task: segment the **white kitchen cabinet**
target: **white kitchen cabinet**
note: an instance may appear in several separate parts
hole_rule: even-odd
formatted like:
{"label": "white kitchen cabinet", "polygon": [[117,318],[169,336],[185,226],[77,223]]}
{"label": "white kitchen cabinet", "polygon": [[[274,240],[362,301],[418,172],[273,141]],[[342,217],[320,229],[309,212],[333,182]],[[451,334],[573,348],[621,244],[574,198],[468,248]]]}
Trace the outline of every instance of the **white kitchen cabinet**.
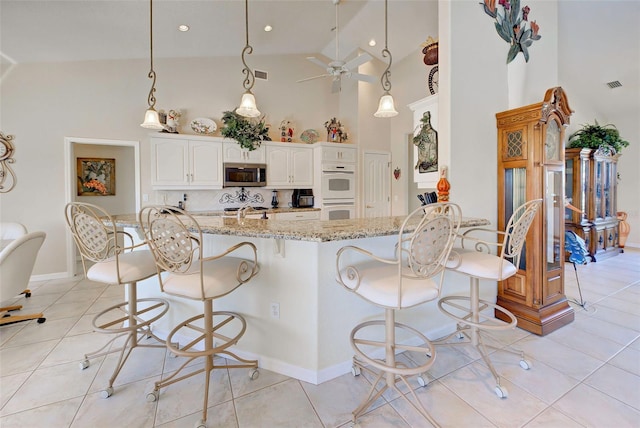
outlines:
{"label": "white kitchen cabinet", "polygon": [[222,142],[204,138],[201,139],[179,138],[174,136],[170,138],[156,137],[151,137],[152,181],[152,186],[157,189],[221,189],[223,184],[222,163]]}
{"label": "white kitchen cabinet", "polygon": [[224,156],[223,154],[224,162],[237,163],[265,163],[266,157],[264,144],[254,150],[250,151],[246,149],[241,148],[239,144],[235,141],[230,141],[226,140],[223,144]]}
{"label": "white kitchen cabinet", "polygon": [[319,143],[320,147],[321,159],[322,162],[337,162],[356,163],[357,159],[357,151],[356,147],[348,147],[348,145],[339,143]]}
{"label": "white kitchen cabinet", "polygon": [[266,147],[267,169],[267,186],[271,188],[310,188],[313,184],[313,151],[311,147],[297,146],[285,143],[286,144],[270,144]]}
{"label": "white kitchen cabinet", "polygon": [[292,221],[301,220],[320,220],[320,210],[317,211],[312,211],[290,212],[286,212],[273,214],[275,220],[288,220]]}

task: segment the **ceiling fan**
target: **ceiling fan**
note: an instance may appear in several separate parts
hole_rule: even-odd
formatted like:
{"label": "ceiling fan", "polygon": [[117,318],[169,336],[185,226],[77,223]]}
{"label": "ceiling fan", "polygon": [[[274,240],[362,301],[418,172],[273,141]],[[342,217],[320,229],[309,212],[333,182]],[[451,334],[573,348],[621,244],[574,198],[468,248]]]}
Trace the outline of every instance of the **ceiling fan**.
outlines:
{"label": "ceiling fan", "polygon": [[341,90],[341,78],[345,77],[367,82],[372,83],[377,81],[376,77],[364,74],[358,73],[354,71],[361,65],[371,60],[372,56],[367,53],[364,53],[347,62],[337,59],[339,56],[339,30],[338,7],[340,0],[331,0],[335,6],[336,14],[335,39],[336,49],[335,59],[327,64],[314,57],[307,57],[308,60],[325,69],[327,73],[320,75],[307,78],[297,81],[298,83],[325,77],[333,77],[332,90],[333,94]]}

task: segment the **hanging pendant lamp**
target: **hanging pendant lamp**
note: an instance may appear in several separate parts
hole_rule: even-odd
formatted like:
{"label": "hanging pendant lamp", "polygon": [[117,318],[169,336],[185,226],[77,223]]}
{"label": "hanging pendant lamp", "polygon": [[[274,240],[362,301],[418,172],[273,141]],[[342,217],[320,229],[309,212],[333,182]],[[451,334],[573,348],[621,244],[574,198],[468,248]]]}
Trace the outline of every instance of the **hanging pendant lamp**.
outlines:
{"label": "hanging pendant lamp", "polygon": [[261,114],[257,107],[255,98],[251,90],[255,82],[255,76],[253,72],[247,64],[245,60],[245,54],[252,54],[253,49],[249,44],[248,15],[248,0],[245,0],[245,19],[246,39],[246,43],[241,55],[244,68],[242,72],[245,74],[245,78],[243,82],[243,86],[246,91],[242,96],[240,106],[236,109],[236,113],[242,116],[249,117],[257,117]]}
{"label": "hanging pendant lamp", "polygon": [[384,93],[380,99],[378,109],[374,114],[375,117],[384,118],[393,117],[399,115],[395,108],[393,97],[390,93],[391,85],[389,78],[392,61],[392,57],[387,45],[387,0],[385,0],[385,47],[382,51],[382,57],[389,57],[389,63],[381,78],[381,83]]}
{"label": "hanging pendant lamp", "polygon": [[150,70],[148,76],[152,81],[152,85],[148,97],[148,102],[149,108],[145,111],[144,121],[140,126],[144,128],[157,130],[164,129],[164,127],[160,121],[158,112],[154,108],[156,101],[154,94],[155,92],[156,75],[153,66],[153,0],[150,0]]}

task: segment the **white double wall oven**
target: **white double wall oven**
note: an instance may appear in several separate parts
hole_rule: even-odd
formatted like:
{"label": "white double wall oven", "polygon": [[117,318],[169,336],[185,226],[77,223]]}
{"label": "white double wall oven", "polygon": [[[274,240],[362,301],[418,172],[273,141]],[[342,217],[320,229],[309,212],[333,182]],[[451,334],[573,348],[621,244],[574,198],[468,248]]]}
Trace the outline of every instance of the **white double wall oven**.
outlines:
{"label": "white double wall oven", "polygon": [[321,143],[314,154],[316,174],[316,185],[315,196],[320,201],[321,213],[321,219],[326,220],[350,219],[356,217],[356,206],[355,202],[356,196],[357,149],[353,147],[346,147],[342,144]]}

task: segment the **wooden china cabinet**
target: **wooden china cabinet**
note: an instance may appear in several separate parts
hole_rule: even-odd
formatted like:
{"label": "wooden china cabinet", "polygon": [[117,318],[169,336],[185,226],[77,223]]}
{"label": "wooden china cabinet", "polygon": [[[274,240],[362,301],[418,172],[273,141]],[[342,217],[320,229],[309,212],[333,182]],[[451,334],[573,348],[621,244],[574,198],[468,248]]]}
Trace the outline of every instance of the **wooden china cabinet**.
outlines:
{"label": "wooden china cabinet", "polygon": [[[496,114],[498,133],[498,228],[502,231],[514,210],[523,203],[535,199],[543,199],[543,203],[529,230],[516,275],[498,283],[497,304],[512,312],[518,320],[518,327],[539,335],[545,335],[573,321],[575,315],[564,293],[564,218],[565,130],[572,112],[565,93],[561,87],[555,87],[546,91],[543,101]],[[501,314],[496,310],[496,317],[503,318]]]}
{"label": "wooden china cabinet", "polygon": [[565,209],[565,228],[573,231],[584,239],[593,262],[605,258],[620,254],[617,212],[617,160],[619,155],[600,149],[590,149],[573,148],[565,150],[566,178],[566,195],[572,205],[582,211],[581,213]]}

